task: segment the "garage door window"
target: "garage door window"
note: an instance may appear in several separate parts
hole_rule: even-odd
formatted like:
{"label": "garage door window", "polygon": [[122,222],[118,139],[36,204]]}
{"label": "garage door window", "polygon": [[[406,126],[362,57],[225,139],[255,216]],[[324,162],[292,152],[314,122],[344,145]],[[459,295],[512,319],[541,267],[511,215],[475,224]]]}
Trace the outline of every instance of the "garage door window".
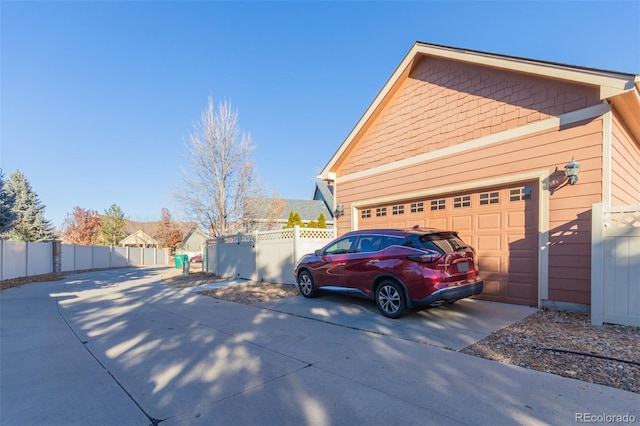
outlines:
{"label": "garage door window", "polygon": [[455,208],[459,208],[470,207],[471,205],[471,199],[470,195],[465,195],[467,196],[454,197],[453,207]]}
{"label": "garage door window", "polygon": [[499,202],[499,192],[489,192],[487,193],[482,193],[479,195],[480,205],[498,204]]}
{"label": "garage door window", "polygon": [[446,207],[446,199],[441,199],[437,200],[432,200],[430,203],[430,209],[431,211],[444,210]]}
{"label": "garage door window", "polygon": [[404,205],[397,205],[392,207],[392,215],[400,215],[404,214]]}
{"label": "garage door window", "polygon": [[361,211],[361,217],[362,219],[371,218],[371,209],[365,209]]}
{"label": "garage door window", "polygon": [[419,213],[424,211],[424,203],[422,202],[418,202],[416,203],[411,203],[411,213]]}
{"label": "garage door window", "polygon": [[386,207],[376,208],[376,217],[382,217],[387,215],[387,209]]}
{"label": "garage door window", "polygon": [[510,190],[510,201],[513,202],[521,201],[526,200],[530,200],[532,197],[532,188],[530,187],[523,187],[521,188],[515,188]]}

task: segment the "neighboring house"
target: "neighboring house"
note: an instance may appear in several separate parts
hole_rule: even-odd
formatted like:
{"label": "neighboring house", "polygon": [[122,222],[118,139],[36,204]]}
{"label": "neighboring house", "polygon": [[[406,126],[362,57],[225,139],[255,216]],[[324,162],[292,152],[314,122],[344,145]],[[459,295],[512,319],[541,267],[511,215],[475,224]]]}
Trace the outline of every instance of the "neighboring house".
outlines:
{"label": "neighboring house", "polygon": [[205,244],[208,238],[200,228],[196,225],[191,227],[190,231],[186,234],[183,240],[178,247],[178,251],[189,252],[196,252],[201,253],[203,244]]}
{"label": "neighboring house", "polygon": [[[119,245],[139,246],[143,243],[155,245],[146,245],[150,247],[160,246],[163,225],[161,221],[142,222],[126,220],[125,225],[125,230],[128,235]],[[187,251],[200,251],[200,240],[204,234],[194,222],[174,222],[173,225],[182,237],[182,241],[177,248],[177,250],[186,250],[181,247],[198,247]]]}
{"label": "neighboring house", "polygon": [[[640,76],[427,44],[418,42],[414,45],[322,171],[320,178],[334,185],[337,204],[344,206],[344,215],[338,219],[338,235],[354,229],[422,226],[455,230],[477,250],[480,271],[485,281],[483,299],[519,304],[584,309],[590,303],[591,205],[602,202],[612,206],[640,204]],[[581,166],[578,183],[570,185],[563,169],[574,158]]]}
{"label": "neighboring house", "polygon": [[[255,199],[257,217],[249,222],[246,231],[249,232],[260,231],[272,229],[282,229],[287,223],[291,212],[300,214],[303,224],[307,225],[311,221],[317,221],[320,215],[323,214],[328,228],[334,225],[333,213],[334,209],[334,202],[332,188],[327,182],[321,181],[317,181],[314,190],[313,199],[308,200],[294,199],[285,199],[275,200],[268,198],[259,198]],[[278,204],[274,212],[274,204]]]}
{"label": "neighboring house", "polygon": [[141,247],[145,248],[158,247],[159,245],[158,241],[150,236],[142,230],[138,230],[124,238],[119,244],[123,247]]}

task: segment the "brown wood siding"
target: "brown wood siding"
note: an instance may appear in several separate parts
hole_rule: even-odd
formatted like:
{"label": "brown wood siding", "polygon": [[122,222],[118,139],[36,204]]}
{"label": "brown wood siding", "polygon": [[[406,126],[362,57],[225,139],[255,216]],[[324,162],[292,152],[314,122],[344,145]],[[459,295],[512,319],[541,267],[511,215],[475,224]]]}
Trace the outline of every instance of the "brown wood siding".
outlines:
{"label": "brown wood siding", "polygon": [[[549,194],[549,300],[589,304],[590,296],[590,269],[591,205],[601,200],[602,177],[602,119],[594,119],[562,128],[538,133],[467,151],[459,154],[343,182],[338,181],[338,202],[344,203],[346,215],[338,221],[339,234],[351,230],[351,204],[383,197],[397,197],[403,199],[403,194],[456,185],[467,184],[473,189],[473,182],[544,169],[548,170]],[[572,186],[566,184],[563,167],[573,157],[582,164],[579,183]],[[343,176],[342,170],[338,170],[338,177]]]}
{"label": "brown wood siding", "polygon": [[618,117],[614,110],[612,125],[612,206],[633,205],[640,203],[640,141],[634,139],[631,134]]}
{"label": "brown wood siding", "polygon": [[339,163],[338,175],[348,174],[429,152],[514,128],[550,117],[600,103],[597,89],[578,86],[449,61],[444,59],[427,58],[418,62],[384,111],[380,112],[364,134],[354,141],[348,157]]}

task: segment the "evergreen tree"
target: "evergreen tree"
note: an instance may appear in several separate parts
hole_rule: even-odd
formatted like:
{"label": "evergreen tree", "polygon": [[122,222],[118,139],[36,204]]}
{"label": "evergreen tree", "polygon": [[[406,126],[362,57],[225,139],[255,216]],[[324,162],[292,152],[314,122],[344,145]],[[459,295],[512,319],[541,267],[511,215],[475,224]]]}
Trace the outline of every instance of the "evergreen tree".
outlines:
{"label": "evergreen tree", "polygon": [[1,237],[8,233],[13,227],[16,220],[16,215],[13,211],[14,199],[13,195],[5,190],[5,182],[3,170],[0,168],[0,237]]}
{"label": "evergreen tree", "polygon": [[13,240],[35,242],[49,240],[53,238],[52,227],[51,223],[45,219],[44,215],[45,207],[41,202],[24,174],[17,170],[10,175],[10,179],[5,184],[6,188],[5,190],[13,200],[12,212],[15,216],[15,221],[13,226],[7,232],[8,237]]}
{"label": "evergreen tree", "polygon": [[324,217],[323,213],[320,213],[320,214],[318,218],[318,223],[317,227],[320,228],[325,228],[327,227],[325,215]]}
{"label": "evergreen tree", "polygon": [[114,203],[109,209],[105,210],[105,214],[102,220],[100,231],[101,238],[104,245],[116,246],[121,240],[125,238],[126,234],[125,228],[126,222],[121,208]]}
{"label": "evergreen tree", "polygon": [[286,223],[285,229],[289,228],[293,228],[295,226],[304,227],[304,225],[300,216],[297,212],[290,211],[290,212],[287,224]]}

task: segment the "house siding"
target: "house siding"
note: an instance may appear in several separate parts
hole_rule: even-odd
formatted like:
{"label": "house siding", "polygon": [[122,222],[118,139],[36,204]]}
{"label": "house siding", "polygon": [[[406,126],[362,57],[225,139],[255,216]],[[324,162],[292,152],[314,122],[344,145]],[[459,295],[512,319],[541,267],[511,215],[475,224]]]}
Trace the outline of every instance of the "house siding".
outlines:
{"label": "house siding", "polygon": [[[363,170],[390,159],[382,153],[397,145],[392,131],[387,138],[379,138],[374,132],[358,144],[350,156],[358,159],[375,151],[377,162],[372,158],[366,167],[348,159],[337,171],[339,200],[345,207],[345,215],[338,223],[339,234],[348,231],[358,219],[351,217],[351,206],[364,200],[393,199],[411,201],[411,194],[417,192],[436,191],[440,188],[467,186],[472,190],[478,189],[474,182],[491,180],[530,171],[547,170],[549,198],[549,247],[548,300],[588,304],[590,296],[590,273],[591,205],[600,201],[602,186],[602,117],[563,127],[540,132],[461,152],[453,156],[444,156],[436,160],[398,168],[390,167],[376,174],[351,179],[347,173]],[[571,186],[566,184],[563,166],[573,157],[582,164],[579,184]],[[417,105],[405,97],[397,96],[396,102]],[[415,155],[435,148],[431,146],[422,149],[414,148]],[[388,110],[400,110],[395,104],[390,104]],[[586,95],[584,106],[590,97]]]}
{"label": "house siding", "polygon": [[614,110],[612,122],[612,143],[611,161],[612,165],[611,188],[611,202],[612,206],[633,205],[640,203],[640,141],[635,139],[624,125]]}
{"label": "house siding", "polygon": [[418,155],[515,128],[527,124],[600,103],[597,89],[580,86],[465,64],[438,58],[424,58],[419,61],[385,108],[358,138],[348,157],[339,166],[339,174],[348,174]]}

